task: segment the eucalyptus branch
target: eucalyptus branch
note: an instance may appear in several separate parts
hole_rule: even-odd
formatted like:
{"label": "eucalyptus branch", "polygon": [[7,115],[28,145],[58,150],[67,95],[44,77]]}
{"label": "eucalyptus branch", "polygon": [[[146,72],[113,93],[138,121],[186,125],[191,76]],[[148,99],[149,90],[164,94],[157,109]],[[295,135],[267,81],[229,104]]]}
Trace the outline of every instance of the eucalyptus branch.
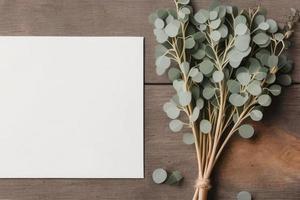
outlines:
{"label": "eucalyptus branch", "polygon": [[[202,9],[194,13],[188,0],[175,0],[175,10],[159,10],[149,17],[155,27],[154,33],[159,44],[156,48],[156,72],[161,75],[168,71],[168,77],[173,83],[176,94],[169,102],[165,103],[163,109],[171,120],[169,127],[174,132],[178,132],[185,126],[189,126],[191,133],[183,134],[183,143],[195,145],[198,170],[198,177],[196,178],[194,200],[203,200],[207,199],[207,193],[211,186],[209,180],[214,167],[231,138],[237,133],[243,138],[248,139],[254,134],[254,129],[251,124],[247,124],[249,118],[255,121],[262,120],[264,108],[271,104],[272,97],[280,94],[282,87],[291,84],[289,73],[292,68],[292,63],[286,55],[287,43],[294,30],[294,26],[300,17],[298,10],[292,10],[292,14],[282,30],[274,20],[267,17],[260,7],[243,10],[239,13],[236,7],[216,5],[209,10]],[[186,114],[189,121],[184,123],[180,117],[182,113]]]}

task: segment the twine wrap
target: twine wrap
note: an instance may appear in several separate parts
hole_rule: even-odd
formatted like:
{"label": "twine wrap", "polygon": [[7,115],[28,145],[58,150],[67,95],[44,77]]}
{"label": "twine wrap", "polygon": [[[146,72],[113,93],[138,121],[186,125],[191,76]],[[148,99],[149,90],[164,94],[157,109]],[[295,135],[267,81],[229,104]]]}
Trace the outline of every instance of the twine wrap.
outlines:
{"label": "twine wrap", "polygon": [[211,188],[210,181],[209,179],[205,178],[198,178],[196,181],[195,186],[196,188],[200,188],[208,190]]}

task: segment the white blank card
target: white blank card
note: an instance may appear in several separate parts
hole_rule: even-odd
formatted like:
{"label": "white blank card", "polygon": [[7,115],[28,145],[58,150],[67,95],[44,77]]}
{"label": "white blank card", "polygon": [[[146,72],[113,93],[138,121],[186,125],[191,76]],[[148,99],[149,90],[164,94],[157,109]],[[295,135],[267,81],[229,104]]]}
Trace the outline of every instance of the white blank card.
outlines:
{"label": "white blank card", "polygon": [[143,38],[139,37],[0,37],[0,178],[143,178],[144,171],[143,146]]}

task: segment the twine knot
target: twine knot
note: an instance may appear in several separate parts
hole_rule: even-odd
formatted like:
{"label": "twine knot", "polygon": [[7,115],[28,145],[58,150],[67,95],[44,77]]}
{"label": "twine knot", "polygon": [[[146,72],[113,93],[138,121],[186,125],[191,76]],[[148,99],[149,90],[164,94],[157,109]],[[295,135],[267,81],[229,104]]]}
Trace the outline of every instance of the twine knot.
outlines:
{"label": "twine knot", "polygon": [[209,190],[211,188],[210,181],[209,179],[205,178],[199,178],[196,180],[195,187],[197,188],[201,188]]}

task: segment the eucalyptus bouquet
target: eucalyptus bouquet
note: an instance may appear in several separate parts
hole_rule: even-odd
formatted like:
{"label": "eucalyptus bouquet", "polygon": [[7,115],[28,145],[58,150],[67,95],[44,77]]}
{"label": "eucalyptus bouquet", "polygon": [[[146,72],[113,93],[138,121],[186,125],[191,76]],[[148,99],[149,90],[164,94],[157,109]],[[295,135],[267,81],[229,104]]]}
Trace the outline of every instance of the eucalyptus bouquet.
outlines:
{"label": "eucalyptus bouquet", "polygon": [[291,9],[292,13],[289,17],[286,24],[279,26],[277,22],[267,17],[265,10],[259,7],[247,9],[239,9],[233,6],[224,6],[215,1],[208,10],[204,9],[194,12],[188,0],[175,0],[175,9],[160,9],[150,15],[149,19],[154,26],[154,33],[159,44],[155,48],[156,60],[156,71],[158,75],[162,75],[166,72],[177,94],[164,104],[163,109],[170,119],[169,128],[174,132],[178,132],[187,127],[191,132],[183,134],[183,143],[195,145],[199,173],[196,181],[194,199],[207,199],[207,192],[211,188],[210,179],[213,169],[225,146],[233,135],[237,133],[243,138],[251,138],[254,133],[254,129],[249,123],[248,117],[256,122],[263,118],[263,110],[270,105],[273,97],[279,95],[283,86],[291,85],[292,80],[289,74],[292,69],[292,61],[288,58],[286,50],[290,47],[289,39],[293,32],[294,25],[299,19],[299,11]]}

